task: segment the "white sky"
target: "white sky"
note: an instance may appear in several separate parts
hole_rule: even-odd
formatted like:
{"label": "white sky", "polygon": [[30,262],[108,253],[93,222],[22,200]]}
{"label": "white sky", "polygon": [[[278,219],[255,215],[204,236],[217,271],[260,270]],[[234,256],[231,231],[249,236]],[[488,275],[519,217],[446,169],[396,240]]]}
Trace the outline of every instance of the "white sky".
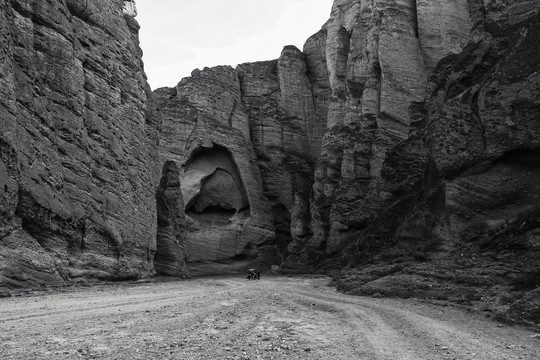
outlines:
{"label": "white sky", "polygon": [[235,66],[240,63],[277,59],[285,45],[295,45],[301,50],[308,37],[317,32],[329,17],[333,0],[136,0],[138,14],[136,18],[141,26],[140,39],[146,73],[152,89],[165,86],[174,87],[183,77],[190,76],[192,69],[224,65]]}

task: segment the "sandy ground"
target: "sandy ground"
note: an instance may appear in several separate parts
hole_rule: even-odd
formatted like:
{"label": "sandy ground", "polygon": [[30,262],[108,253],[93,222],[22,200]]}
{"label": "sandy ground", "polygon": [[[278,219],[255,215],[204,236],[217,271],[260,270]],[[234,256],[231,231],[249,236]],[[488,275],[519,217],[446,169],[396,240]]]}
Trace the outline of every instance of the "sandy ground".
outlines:
{"label": "sandy ground", "polygon": [[263,277],[258,281],[249,281],[240,277],[202,278],[184,281],[160,281],[149,283],[104,285],[88,288],[81,287],[57,292],[0,299],[0,359],[291,359],[466,359],[483,360],[540,359],[540,337],[529,329],[506,326],[460,309],[411,300],[370,298],[345,295],[328,286],[329,279],[322,277]]}

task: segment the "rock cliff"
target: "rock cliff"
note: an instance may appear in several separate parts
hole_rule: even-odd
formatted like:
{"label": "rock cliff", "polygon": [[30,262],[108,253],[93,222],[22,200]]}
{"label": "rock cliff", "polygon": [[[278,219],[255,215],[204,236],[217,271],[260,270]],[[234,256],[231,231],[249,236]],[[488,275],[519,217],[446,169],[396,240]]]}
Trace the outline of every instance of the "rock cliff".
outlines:
{"label": "rock cliff", "polygon": [[[540,1],[506,1],[424,2],[375,2],[335,1],[328,29],[341,26],[339,31],[327,32],[327,62],[346,61],[346,65],[334,65],[343,71],[341,79],[349,82],[346,87],[333,82],[333,103],[346,105],[358,97],[360,107],[375,103],[374,112],[349,108],[339,116],[346,123],[330,122],[315,177],[312,216],[313,235],[302,254],[292,259],[294,267],[299,259],[312,268],[353,268],[342,271],[336,283],[344,290],[360,294],[385,294],[445,299],[492,311],[502,320],[538,323],[540,246],[538,233],[539,189],[534,180],[539,174],[539,46],[533,44],[538,35]],[[352,66],[358,73],[344,71],[353,62],[365,63],[374,52],[379,55],[374,69],[365,70],[359,65]],[[362,37],[356,46],[354,31],[378,35]],[[351,57],[335,49],[340,40]],[[361,94],[357,96],[351,83],[360,84]],[[366,92],[371,81],[377,84],[374,91]],[[376,100],[371,102],[365,97],[371,92]],[[356,48],[367,52],[354,57]],[[353,112],[356,122],[345,120]],[[369,80],[369,73],[379,74]]]}
{"label": "rock cliff", "polygon": [[0,122],[0,288],[62,283],[90,277],[106,279],[133,278],[157,273],[180,276],[236,271],[252,266],[267,268],[274,264],[289,272],[333,272],[338,288],[352,293],[409,296],[450,300],[493,312],[500,320],[539,323],[540,193],[540,89],[540,0],[334,0],[328,22],[299,49],[287,45],[277,60],[196,70],[175,87],[148,91],[137,38],[136,9],[132,1],[0,1]]}
{"label": "rock cliff", "polygon": [[120,280],[154,274],[153,258],[156,248],[157,217],[155,193],[159,179],[158,154],[159,119],[155,114],[151,92],[145,78],[138,40],[139,24],[132,18],[134,7],[130,1],[97,0],[93,1],[75,0],[58,1],[0,0],[0,7],[0,276],[0,289],[59,284],[92,278]]}
{"label": "rock cliff", "polygon": [[163,88],[155,91],[163,123],[160,150],[161,162],[174,161],[181,167],[180,179],[187,218],[186,244],[188,267],[192,274],[212,273],[237,270],[247,265],[267,268],[281,263],[286,255],[291,236],[302,237],[310,221],[298,222],[292,231],[290,211],[295,207],[303,209],[300,219],[307,216],[313,164],[318,154],[317,147],[324,127],[313,119],[318,118],[311,95],[311,90],[302,53],[294,47],[286,47],[279,60],[241,65],[236,69],[226,66],[193,71],[192,77],[183,79],[174,89]]}
{"label": "rock cliff", "polygon": [[[540,315],[533,311],[538,294],[539,239],[538,234],[539,189],[534,179],[538,176],[539,142],[539,47],[533,43],[538,37],[539,1],[334,0],[329,21],[307,41],[302,52],[286,46],[278,60],[198,71],[180,82],[176,88],[158,90],[166,130],[162,137],[167,145],[159,151],[163,160],[174,159],[183,165],[182,182],[191,183],[190,160],[196,149],[226,149],[234,157],[241,143],[241,153],[250,158],[249,168],[237,161],[238,179],[255,179],[258,204],[266,208],[264,228],[275,234],[270,240],[254,239],[256,255],[265,246],[272,245],[275,249],[272,263],[281,259],[281,269],[292,272],[340,271],[335,283],[345,291],[362,294],[387,294],[445,299],[473,305],[496,312],[501,319],[536,322]],[[251,199],[230,193],[226,202],[216,191],[205,191],[204,176],[216,176],[219,165],[197,175],[191,193],[206,204],[229,204],[229,224],[240,212],[233,199],[251,206]],[[191,243],[202,243],[198,236],[188,235],[188,252]],[[228,136],[217,141],[208,135],[217,131]],[[202,214],[195,206],[192,216],[196,218]]]}

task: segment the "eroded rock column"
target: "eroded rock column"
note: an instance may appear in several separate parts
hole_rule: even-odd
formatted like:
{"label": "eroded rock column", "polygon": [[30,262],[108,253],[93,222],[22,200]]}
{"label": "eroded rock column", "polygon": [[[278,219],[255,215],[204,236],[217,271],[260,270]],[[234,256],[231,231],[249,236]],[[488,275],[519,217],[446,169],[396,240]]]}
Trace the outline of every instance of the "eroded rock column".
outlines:
{"label": "eroded rock column", "polygon": [[183,276],[187,274],[186,265],[186,224],[184,212],[184,203],[180,183],[178,167],[174,161],[167,161],[163,167],[161,181],[156,193],[158,230],[157,231],[157,248],[154,260],[154,265],[156,272],[163,275],[176,276]]}

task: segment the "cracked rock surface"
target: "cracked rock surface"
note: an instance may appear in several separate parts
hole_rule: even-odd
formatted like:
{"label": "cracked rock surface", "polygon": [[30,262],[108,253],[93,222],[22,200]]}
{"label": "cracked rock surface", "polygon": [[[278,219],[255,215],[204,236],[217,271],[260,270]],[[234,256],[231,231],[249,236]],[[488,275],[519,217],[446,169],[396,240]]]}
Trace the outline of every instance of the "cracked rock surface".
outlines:
{"label": "cracked rock surface", "polygon": [[139,26],[130,14],[123,13],[122,7],[126,1],[21,1],[0,1],[0,130],[0,289],[99,279],[125,279],[154,274],[152,260],[156,247],[156,216],[155,193],[159,176],[157,153],[159,120],[154,113],[151,93],[145,78],[138,40]]}

